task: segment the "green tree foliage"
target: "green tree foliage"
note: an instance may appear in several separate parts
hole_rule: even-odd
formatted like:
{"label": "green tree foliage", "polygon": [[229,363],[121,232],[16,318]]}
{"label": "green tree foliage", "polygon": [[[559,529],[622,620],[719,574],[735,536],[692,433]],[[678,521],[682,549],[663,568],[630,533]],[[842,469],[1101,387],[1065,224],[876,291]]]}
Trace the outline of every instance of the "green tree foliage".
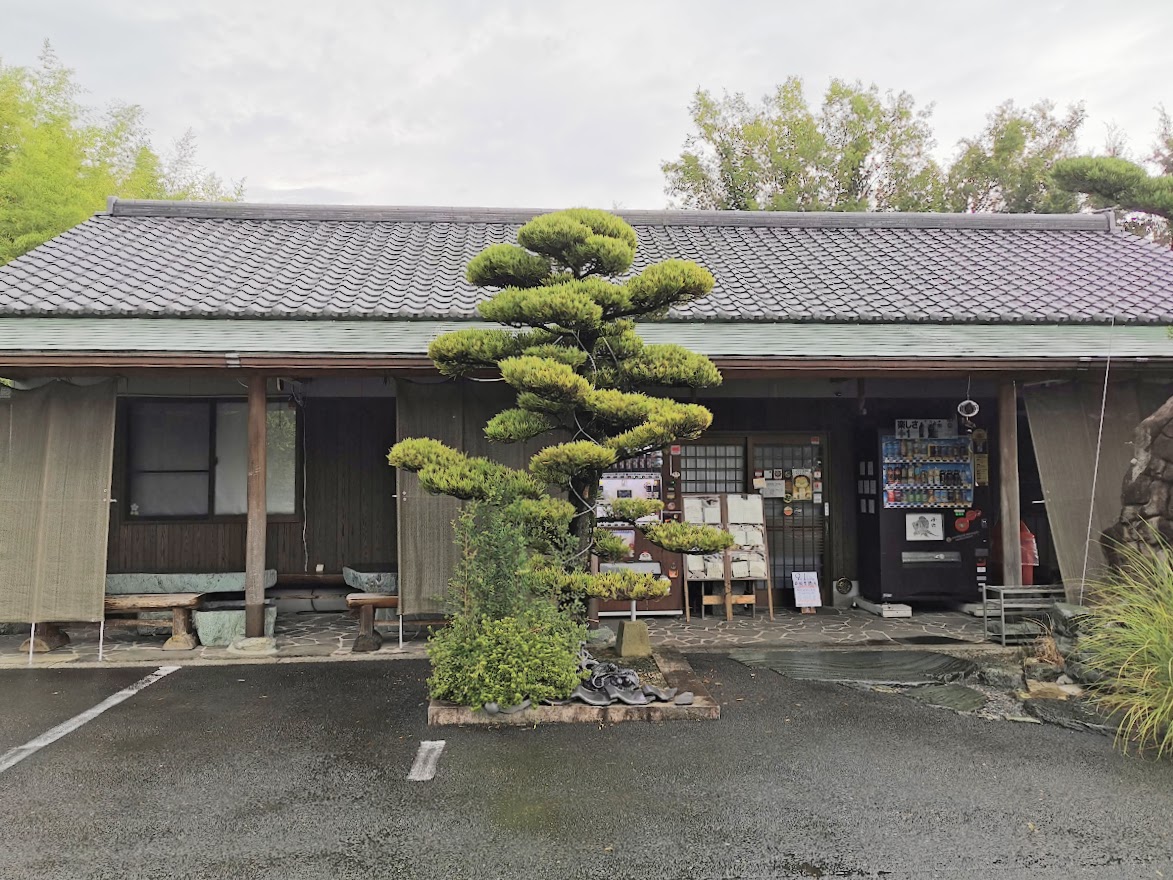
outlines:
{"label": "green tree foliage", "polygon": [[201,168],[195,160],[195,138],[189,131],[164,158],[151,145],[140,106],[116,105],[97,115],[81,103],[82,91],[70,69],[63,67],[47,43],[37,69],[0,64],[0,223],[0,264],[11,260],[104,209],[107,196],[166,199],[238,199],[242,193],[241,185],[226,186],[219,178]]}
{"label": "green tree foliage", "polygon": [[1067,190],[1085,195],[1093,207],[1114,208],[1123,214],[1122,221],[1131,231],[1164,244],[1173,244],[1173,238],[1170,234],[1170,223],[1173,219],[1173,121],[1163,107],[1158,109],[1158,126],[1155,143],[1146,163],[1156,171],[1151,175],[1145,165],[1128,159],[1126,145],[1117,137],[1110,137],[1104,155],[1069,158],[1056,163],[1052,172],[1055,183]]}
{"label": "green tree foliage", "polygon": [[1024,110],[1008,100],[987,116],[986,126],[978,136],[962,140],[960,153],[947,174],[947,206],[949,210],[966,212],[1063,213],[1078,210],[1078,199],[1051,180],[1051,168],[1059,160],[1074,154],[1078,132],[1086,116],[1082,103],[1069,107],[1063,115],[1056,115],[1053,102],[1041,101]]}
{"label": "green tree foliage", "polygon": [[940,211],[1062,212],[1076,210],[1077,200],[1049,179],[1053,162],[1073,154],[1076,135],[1085,118],[1082,105],[1075,105],[1060,116],[1046,100],[1024,109],[1009,101],[993,110],[980,134],[961,140],[954,162],[942,168],[932,156],[935,143],[930,123],[931,107],[919,108],[909,93],[880,92],[877,86],[832,80],[816,109],[804,97],[802,80],[792,76],[756,106],[739,93],[718,98],[703,89],[696,92],[690,111],[694,127],[678,159],[662,163],[667,193],[680,207],[723,210]]}
{"label": "green tree foliage", "polygon": [[[569,515],[555,499],[518,499],[505,485],[489,481],[504,492],[488,491],[465,505],[454,525],[455,541],[461,553],[447,594],[452,621],[428,640],[433,670],[428,686],[433,697],[472,706],[494,703],[508,706],[529,700],[566,697],[581,680],[578,655],[586,627],[574,621],[561,595],[560,571],[550,561],[562,557]],[[540,523],[555,523],[554,529],[542,532]]]}
{"label": "green tree foliage", "polygon": [[928,121],[931,108],[918,109],[908,92],[881,94],[877,86],[833,80],[824,94],[821,108],[812,109],[804,96],[802,79],[792,76],[755,107],[741,93],[717,99],[709,91],[697,90],[690,111],[695,128],[679,159],[661,164],[667,180],[666,191],[680,207],[727,210],[937,210],[942,203],[942,172],[930,154],[934,144]]}
{"label": "green tree foliage", "polygon": [[474,285],[499,289],[479,306],[481,315],[504,328],[463,330],[441,335],[428,352],[440,372],[449,377],[498,377],[516,391],[516,406],[496,415],[484,429],[493,442],[516,443],[553,433],[560,440],[533,454],[526,471],[510,468],[485,458],[470,456],[425,437],[398,442],[387,456],[392,465],[417,473],[425,491],[512,508],[525,521],[534,558],[523,566],[555,593],[608,598],[642,598],[664,594],[665,586],[648,574],[592,575],[586,572],[591,554],[605,560],[621,556],[627,550],[596,525],[600,512],[612,521],[635,523],[653,543],[675,552],[716,550],[729,545],[731,536],[713,528],[648,519],[662,509],[659,502],[612,506],[607,512],[599,510],[598,487],[603,470],[618,461],[699,436],[712,421],[706,408],[639,391],[649,387],[707,388],[721,383],[720,374],[708,359],[675,345],[646,345],[636,332],[634,318],[656,317],[710,293],[713,277],[694,263],[669,259],[622,280],[633,264],[637,242],[634,230],[618,217],[601,211],[574,209],[536,217],[518,231],[518,245],[492,245],[470,262],[466,275]]}

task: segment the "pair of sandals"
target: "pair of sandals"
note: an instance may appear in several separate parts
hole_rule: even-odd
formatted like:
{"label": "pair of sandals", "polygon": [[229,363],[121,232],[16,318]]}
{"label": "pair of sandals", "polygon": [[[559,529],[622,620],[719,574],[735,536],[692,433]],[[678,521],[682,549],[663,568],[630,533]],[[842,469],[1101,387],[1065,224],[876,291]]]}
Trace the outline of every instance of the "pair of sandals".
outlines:
{"label": "pair of sandals", "polygon": [[589,705],[601,707],[610,705],[617,701],[631,706],[644,706],[656,701],[665,702],[672,702],[677,693],[677,689],[673,688],[665,690],[652,685],[644,684],[642,688],[628,687],[621,687],[611,683],[604,683],[602,688],[597,689],[586,685],[579,685],[571,695],[571,699],[577,699]]}
{"label": "pair of sandals", "polygon": [[655,702],[672,702],[677,695],[677,688],[665,689],[645,684],[641,686],[638,673],[634,669],[620,667],[615,663],[597,661],[584,647],[580,652],[580,665],[591,674],[587,681],[579,685],[570,696],[570,701],[577,700],[596,707],[609,706],[617,701],[627,705],[642,706]]}

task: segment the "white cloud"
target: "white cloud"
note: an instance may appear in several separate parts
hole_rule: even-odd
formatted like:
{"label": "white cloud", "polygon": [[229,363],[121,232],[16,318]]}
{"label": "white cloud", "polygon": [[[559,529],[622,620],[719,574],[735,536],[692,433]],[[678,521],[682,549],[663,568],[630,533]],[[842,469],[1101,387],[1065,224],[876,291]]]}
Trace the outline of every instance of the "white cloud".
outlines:
{"label": "white cloud", "polygon": [[1166,49],[1173,37],[1173,19],[1165,2],[1133,2],[1127,16],[1107,20],[1100,2],[862,2],[835,4],[668,2],[398,2],[343,0],[337,3],[141,0],[44,2],[3,0],[0,56],[10,63],[30,63],[46,36],[100,103],[116,99],[141,103],[162,143],[194,128],[203,162],[226,178],[245,177],[251,199],[433,204],[661,206],[665,201],[659,163],[677,154],[688,129],[687,104],[696,86],[761,96],[790,74],[802,75],[813,97],[831,76],[872,81],[936,104],[934,119],[942,154],[950,154],[958,138],[979,131],[984,115],[1006,97],[1028,104],[1041,97],[1088,103],[1087,147],[1097,146],[1109,121],[1127,131],[1138,150],[1147,146],[1155,122],[1154,105],[1167,100]]}

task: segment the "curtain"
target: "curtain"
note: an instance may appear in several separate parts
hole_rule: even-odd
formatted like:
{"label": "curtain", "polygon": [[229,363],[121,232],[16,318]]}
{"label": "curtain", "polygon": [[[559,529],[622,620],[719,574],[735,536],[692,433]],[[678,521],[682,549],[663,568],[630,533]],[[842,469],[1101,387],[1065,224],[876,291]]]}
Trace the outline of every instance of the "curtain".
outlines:
{"label": "curtain", "polygon": [[107,381],[81,386],[55,381],[31,391],[14,391],[10,402],[0,402],[0,622],[34,623],[101,620],[103,608],[115,415],[115,382]]}
{"label": "curtain", "polygon": [[[397,437],[431,437],[472,455],[485,456],[514,468],[526,468],[531,456],[544,446],[564,440],[554,435],[543,435],[525,443],[507,444],[490,443],[484,436],[484,425],[496,413],[514,404],[515,392],[505,385],[467,382],[417,383],[403,380],[397,384]],[[399,506],[397,510],[400,612],[407,615],[444,613],[448,584],[458,558],[452,525],[462,506],[456,499],[424,493],[415,474],[401,471],[398,476]]]}
{"label": "curtain", "polygon": [[[1085,552],[1087,561],[1087,580],[1093,583],[1104,574],[1105,560],[1098,538],[1102,531],[1116,521],[1121,509],[1121,485],[1132,458],[1132,438],[1137,425],[1149,412],[1142,412],[1136,382],[1109,382],[1094,496],[1092,491],[1104,388],[1101,381],[1070,382],[1024,386],[1023,392],[1041,480],[1048,519],[1069,601],[1083,599]],[[1089,510],[1091,514],[1091,547],[1087,543]]]}

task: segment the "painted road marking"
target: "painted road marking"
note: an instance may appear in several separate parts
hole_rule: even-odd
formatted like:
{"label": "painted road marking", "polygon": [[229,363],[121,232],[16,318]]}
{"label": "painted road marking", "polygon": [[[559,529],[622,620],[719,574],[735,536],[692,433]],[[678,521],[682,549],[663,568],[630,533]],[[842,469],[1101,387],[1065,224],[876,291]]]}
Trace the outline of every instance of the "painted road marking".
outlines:
{"label": "painted road marking", "polygon": [[109,697],[93,707],[56,726],[25,744],[9,750],[0,756],[0,774],[6,770],[45,747],[74,731],[111,708],[123,702],[150,685],[181,668],[176,666],[164,666],[149,675]]}
{"label": "painted road marking", "polygon": [[446,745],[446,741],[421,741],[416,757],[408,777],[408,781],[431,781],[435,775],[440,755]]}

